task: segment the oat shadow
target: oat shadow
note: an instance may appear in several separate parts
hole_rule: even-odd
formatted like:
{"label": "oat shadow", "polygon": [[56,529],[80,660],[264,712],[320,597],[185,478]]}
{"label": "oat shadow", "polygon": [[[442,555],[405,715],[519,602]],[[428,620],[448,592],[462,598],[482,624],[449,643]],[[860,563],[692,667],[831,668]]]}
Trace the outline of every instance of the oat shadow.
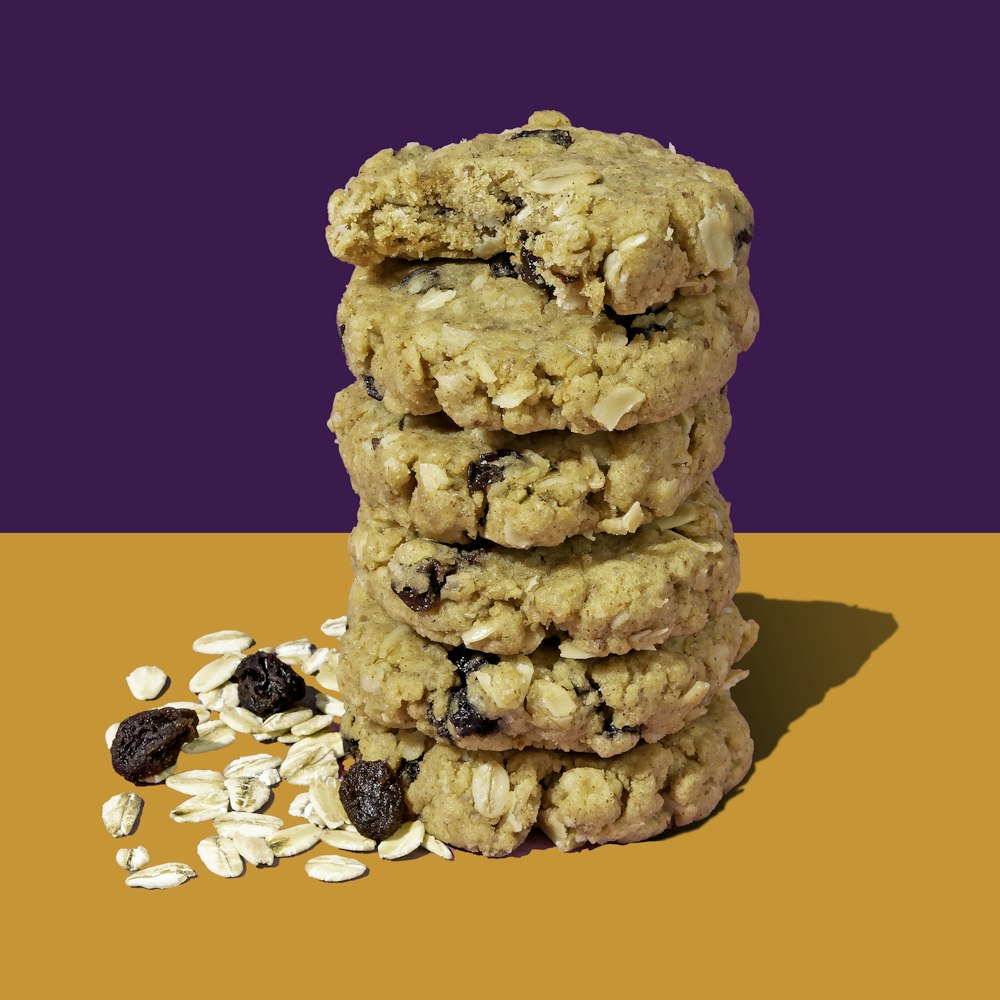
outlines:
{"label": "oat shadow", "polygon": [[736,603],[744,617],[755,619],[761,627],[759,641],[739,665],[749,670],[749,677],[734,689],[734,699],[749,723],[755,746],[755,760],[759,762],[769,756],[794,721],[822,702],[827,692],[854,677],[876,649],[897,631],[896,619],[889,613],[826,601],[798,601],[767,598],[759,594],[749,593],[736,596]]}

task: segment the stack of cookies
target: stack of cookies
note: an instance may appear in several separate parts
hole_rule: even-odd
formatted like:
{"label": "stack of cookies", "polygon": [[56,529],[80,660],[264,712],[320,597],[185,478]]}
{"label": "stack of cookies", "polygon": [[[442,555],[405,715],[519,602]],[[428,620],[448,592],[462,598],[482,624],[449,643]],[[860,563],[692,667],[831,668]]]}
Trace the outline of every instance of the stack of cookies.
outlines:
{"label": "stack of cookies", "polygon": [[592,843],[637,841],[705,817],[748,771],[753,742],[728,690],[745,673],[733,667],[755,641],[756,629],[732,604],[740,569],[727,506],[713,482],[731,420],[724,387],[757,332],[758,315],[746,272],[753,213],[729,175],[635,134],[612,135],[573,127],[563,115],[538,111],[524,127],[433,150],[416,144],[377,153],[329,203],[332,254],[357,266],[337,315],[348,364],[359,381],[338,394],[330,422],[362,507],[349,544],[355,573],[340,667],[344,737],[357,761],[384,761],[401,788],[408,814],[422,819],[428,832],[452,845],[493,856],[511,853],[537,825],[564,851]]}

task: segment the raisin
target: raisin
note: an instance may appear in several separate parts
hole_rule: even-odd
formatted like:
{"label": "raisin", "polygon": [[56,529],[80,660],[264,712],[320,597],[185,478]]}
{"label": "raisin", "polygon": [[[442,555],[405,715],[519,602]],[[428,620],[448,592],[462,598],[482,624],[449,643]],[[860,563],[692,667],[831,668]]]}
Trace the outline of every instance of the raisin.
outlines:
{"label": "raisin", "polygon": [[373,451],[377,449],[380,445],[381,439],[377,437],[370,438],[370,445]]}
{"label": "raisin", "polygon": [[450,662],[456,666],[463,677],[489,664],[498,664],[501,658],[497,655],[469,649],[463,646],[457,646],[448,651],[447,657]]}
{"label": "raisin", "polygon": [[513,456],[518,458],[522,456],[516,451],[511,449],[502,449],[481,454],[478,460],[469,463],[467,470],[467,483],[469,492],[485,491],[488,486],[501,481],[504,477],[504,469],[496,464],[503,458]]}
{"label": "raisin", "polygon": [[537,265],[541,262],[540,258],[528,252],[526,248],[522,246],[520,257],[519,273],[521,278],[529,284],[542,289],[548,290],[549,286],[545,280],[537,271]]}
{"label": "raisin", "polygon": [[506,253],[501,253],[489,261],[489,265],[492,276],[496,278],[518,278],[518,272],[511,259],[510,255]]}
{"label": "raisin", "polygon": [[738,253],[742,246],[750,244],[753,237],[753,226],[739,230],[734,239],[736,253]]}
{"label": "raisin", "polygon": [[137,713],[124,720],[119,726],[111,747],[112,766],[119,775],[134,783],[139,783],[176,764],[182,745],[195,739],[197,735],[198,716],[193,710],[164,707]]}
{"label": "raisin", "polygon": [[418,777],[420,766],[420,760],[411,760],[409,761],[403,761],[400,766],[398,776],[401,784],[404,788],[409,786]]}
{"label": "raisin", "polygon": [[487,735],[496,731],[499,725],[498,720],[488,718],[482,715],[469,700],[466,689],[460,688],[450,697],[448,712],[448,719],[456,736],[461,738],[473,735]]}
{"label": "raisin", "polygon": [[527,137],[538,137],[543,138],[564,148],[568,148],[573,143],[573,139],[568,131],[561,129],[537,129],[533,130],[522,130],[514,134],[510,139],[519,139]]}
{"label": "raisin", "polygon": [[346,324],[339,324],[338,327],[339,335],[342,340],[346,333]]}
{"label": "raisin", "polygon": [[406,586],[397,590],[394,585],[393,590],[403,603],[413,611],[422,612],[429,610],[438,603],[442,587],[447,577],[443,567],[436,560],[430,559],[420,564],[414,568],[414,572],[425,581],[421,588]]}
{"label": "raisin", "polygon": [[339,793],[341,801],[354,827],[363,835],[378,841],[384,840],[397,830],[404,818],[404,808],[402,788],[396,775],[386,762],[357,760],[348,771],[341,782]]}
{"label": "raisin", "polygon": [[504,218],[505,223],[510,221],[517,214],[524,209],[525,205],[524,200],[517,196],[513,196],[505,201],[511,206]]}
{"label": "raisin", "polygon": [[603,734],[612,737],[622,734],[639,734],[641,731],[640,727],[632,725],[628,725],[620,727],[612,723],[612,709],[606,703],[597,709],[603,720]]}
{"label": "raisin", "polygon": [[371,375],[364,375],[363,380],[368,395],[377,401],[382,401],[383,397]]}
{"label": "raisin", "polygon": [[343,740],[345,755],[357,759],[359,755],[359,745],[358,741],[348,736],[344,735]]}
{"label": "raisin", "polygon": [[420,294],[432,288],[442,287],[440,271],[436,267],[426,266],[420,266],[409,271],[400,281],[399,286],[412,294]]}
{"label": "raisin", "polygon": [[257,652],[245,657],[236,670],[235,677],[238,687],[239,705],[263,718],[286,709],[305,696],[305,685],[303,679],[274,653]]}

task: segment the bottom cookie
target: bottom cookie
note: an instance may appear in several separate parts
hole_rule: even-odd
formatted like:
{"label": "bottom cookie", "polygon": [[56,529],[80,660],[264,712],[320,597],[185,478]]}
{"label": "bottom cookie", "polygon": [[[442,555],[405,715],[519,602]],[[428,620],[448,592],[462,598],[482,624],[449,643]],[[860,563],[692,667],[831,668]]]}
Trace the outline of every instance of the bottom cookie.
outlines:
{"label": "bottom cookie", "polygon": [[464,751],[452,746],[434,743],[417,732],[386,730],[347,709],[341,727],[349,751],[360,760],[384,760],[398,773],[408,810],[422,820],[428,832],[456,847],[494,857],[509,854],[525,840],[533,827],[538,825],[560,850],[567,851],[589,844],[636,842],[706,817],[749,770],[753,749],[749,728],[727,692],[722,692],[712,701],[704,715],[657,743],[643,744],[612,758],[547,750]]}

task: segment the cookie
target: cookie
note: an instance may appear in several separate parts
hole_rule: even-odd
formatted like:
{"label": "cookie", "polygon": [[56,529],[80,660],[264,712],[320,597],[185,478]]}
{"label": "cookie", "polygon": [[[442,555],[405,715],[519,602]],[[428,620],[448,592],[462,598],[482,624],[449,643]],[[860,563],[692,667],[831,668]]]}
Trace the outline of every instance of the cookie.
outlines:
{"label": "cookie", "polygon": [[338,673],[341,696],[358,712],[388,729],[415,728],[432,739],[448,742],[467,750],[506,750],[530,747],[595,753],[604,758],[630,750],[641,741],[657,742],[703,713],[712,696],[740,681],[746,672],[731,668],[756,642],[757,623],[745,621],[731,603],[695,634],[668,640],[655,649],[596,659],[576,660],[561,657],[553,642],[544,643],[529,656],[506,657],[434,643],[392,620],[355,583],[349,597],[349,629],[342,642]]}
{"label": "cookie", "polygon": [[601,432],[585,436],[552,431],[516,436],[506,431],[462,430],[441,415],[398,418],[356,383],[338,393],[329,425],[336,434],[341,454],[355,490],[380,518],[392,520],[428,539],[462,545],[480,537],[513,548],[557,545],[573,535],[593,533],[628,534],[654,518],[673,514],[682,501],[715,470],[722,459],[731,416],[724,392],[714,393],[675,418],[618,432]]}
{"label": "cookie", "polygon": [[488,258],[506,251],[523,281],[548,288],[564,308],[599,314],[606,305],[621,314],[637,314],[670,298],[678,287],[728,279],[746,260],[753,234],[752,208],[727,171],[713,168],[640,135],[604,133],[575,127],[558,111],[535,112],[525,126],[435,149],[411,143],[399,150],[383,150],[368,160],[348,185],[330,196],[327,238],[332,255],[356,265],[374,265],[386,258],[427,259],[435,257]]}
{"label": "cookie", "polygon": [[563,656],[587,658],[655,647],[669,636],[694,633],[727,604],[738,586],[739,559],[726,504],[711,480],[693,493],[672,516],[653,520],[629,536],[597,535],[592,541],[580,535],[554,547],[518,551],[481,541],[469,546],[447,545],[422,538],[390,521],[379,520],[363,502],[349,543],[356,579],[391,618],[406,623],[427,639],[503,655],[533,652],[547,635],[559,635]]}
{"label": "cookie", "polygon": [[657,743],[643,744],[612,758],[547,750],[468,751],[444,744],[435,744],[413,731],[398,732],[380,727],[348,709],[341,726],[348,749],[363,760],[384,760],[398,769],[409,814],[421,818],[428,832],[453,846],[491,856],[503,856],[518,848],[536,824],[564,852],[589,844],[637,842],[706,817],[750,769],[753,746],[747,725],[727,692],[721,692],[709,705],[706,713]]}
{"label": "cookie", "polygon": [[753,343],[760,318],[743,268],[730,283],[700,295],[680,294],[640,316],[628,318],[605,312],[596,317],[563,311],[547,291],[519,280],[503,258],[492,261],[437,261],[425,266],[396,261],[354,271],[337,313],[347,364],[391,413],[424,415],[444,411],[458,426],[525,433],[562,428],[585,434],[666,420],[720,389],[735,372],[738,355]]}

